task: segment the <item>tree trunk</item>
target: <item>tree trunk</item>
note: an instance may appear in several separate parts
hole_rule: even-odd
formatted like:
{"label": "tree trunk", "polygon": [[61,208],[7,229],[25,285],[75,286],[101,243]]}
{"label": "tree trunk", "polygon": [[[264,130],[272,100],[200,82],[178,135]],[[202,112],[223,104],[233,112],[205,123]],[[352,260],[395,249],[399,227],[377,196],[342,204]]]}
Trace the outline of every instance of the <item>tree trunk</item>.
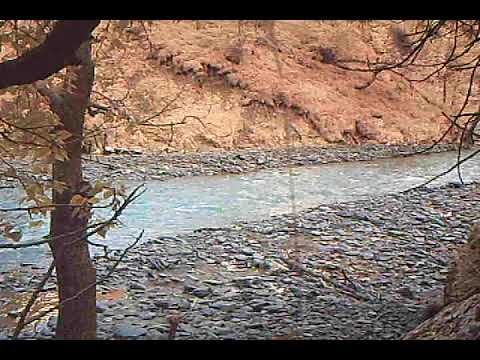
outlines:
{"label": "tree trunk", "polygon": [[[57,339],[96,339],[96,290],[95,285],[77,297],[80,292],[95,283],[96,277],[96,271],[91,261],[88,246],[85,238],[88,216],[80,216],[72,214],[73,208],[65,207],[56,207],[51,216],[50,235],[56,239],[51,244],[51,249],[55,260],[59,298],[60,303],[67,301],[60,306],[56,332]],[[53,180],[66,183],[67,189],[61,193],[54,189],[52,195],[54,204],[69,204],[74,195],[80,193],[83,181],[82,166],[81,160],[85,112],[90,96],[94,78],[94,66],[91,60],[90,43],[83,44],[77,52],[77,56],[80,61],[80,65],[67,67],[63,95],[54,94],[55,99],[51,99],[52,108],[61,120],[58,130],[64,129],[73,135],[65,141],[68,160],[60,161],[55,160],[53,164]]]}

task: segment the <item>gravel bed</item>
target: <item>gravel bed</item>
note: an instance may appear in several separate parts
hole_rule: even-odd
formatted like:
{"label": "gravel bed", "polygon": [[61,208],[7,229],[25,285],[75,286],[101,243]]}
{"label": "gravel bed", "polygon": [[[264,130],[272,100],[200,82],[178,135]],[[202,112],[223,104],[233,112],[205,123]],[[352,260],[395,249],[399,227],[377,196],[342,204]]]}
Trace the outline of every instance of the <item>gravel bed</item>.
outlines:
{"label": "gravel bed", "polygon": [[[84,155],[85,162],[84,174],[87,179],[95,180],[100,179],[135,180],[139,181],[152,180],[164,181],[187,176],[204,176],[234,174],[240,174],[262,170],[284,168],[290,166],[298,167],[349,161],[363,161],[404,156],[426,149],[427,145],[394,145],[368,144],[360,146],[337,146],[333,147],[305,146],[294,147],[289,149],[260,149],[191,153],[128,154],[128,153],[104,156]],[[439,144],[427,153],[436,153],[455,150],[457,146],[453,144]],[[3,178],[0,181],[0,187],[11,187],[14,179]],[[16,167],[28,169],[30,165],[25,161],[17,161],[11,161]],[[50,180],[49,176],[41,176],[41,180]],[[0,170],[4,166],[0,163]]]}
{"label": "gravel bed", "polygon": [[[448,262],[454,247],[466,241],[468,229],[480,210],[480,196],[474,183],[462,187],[450,185],[439,188],[426,188],[403,194],[377,196],[367,200],[316,207],[294,215],[283,215],[256,222],[237,223],[225,228],[213,229],[200,229],[182,236],[150,238],[132,251],[108,282],[98,287],[99,294],[122,289],[127,296],[111,300],[98,300],[98,338],[166,339],[169,327],[167,316],[176,312],[184,315],[175,337],[179,339],[268,339],[285,336],[306,339],[397,339],[421,322],[425,305],[435,293],[441,292],[446,275]],[[24,266],[14,278],[0,282],[0,290],[15,291],[29,289],[24,280],[32,276],[32,269]],[[52,336],[55,321],[54,316],[44,323],[23,333],[24,338],[47,338]],[[104,274],[113,262],[103,258],[97,258],[98,276]]]}
{"label": "gravel bed", "polygon": [[[348,161],[363,161],[403,156],[425,149],[429,146],[415,146],[403,145],[399,146],[375,144],[356,146],[320,147],[316,146],[302,147],[295,147],[288,149],[274,149],[266,150],[262,149],[215,152],[188,153],[120,155],[112,155],[105,157],[91,157],[91,161],[87,161],[85,173],[87,177],[95,178],[102,174],[111,178],[124,178],[140,180],[165,180],[187,176],[201,176],[233,174],[239,174],[269,169],[284,168],[288,166],[306,166]],[[443,144],[437,146],[429,152],[434,153],[456,150],[456,145]]]}

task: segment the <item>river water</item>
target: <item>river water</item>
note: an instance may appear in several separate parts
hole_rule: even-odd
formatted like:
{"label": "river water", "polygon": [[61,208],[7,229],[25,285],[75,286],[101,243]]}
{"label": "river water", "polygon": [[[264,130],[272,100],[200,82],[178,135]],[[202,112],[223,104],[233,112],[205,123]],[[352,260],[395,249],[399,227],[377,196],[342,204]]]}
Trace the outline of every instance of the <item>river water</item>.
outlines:
{"label": "river water", "polygon": [[[291,211],[290,202],[291,186],[290,182],[293,178],[296,207],[299,210],[323,204],[356,200],[380,194],[398,192],[420,184],[455,164],[457,155],[454,151],[436,154],[422,155],[405,158],[386,159],[371,161],[338,163],[298,168],[293,169],[294,176],[290,178],[287,170],[269,170],[240,175],[212,176],[201,176],[175,179],[167,181],[148,181],[146,193],[126,209],[121,219],[124,225],[109,232],[105,240],[95,239],[115,248],[122,248],[129,244],[141,230],[145,229],[144,240],[152,236],[177,234],[203,227],[222,227],[237,221],[256,220]],[[16,267],[22,263],[32,263],[43,265],[49,257],[45,246],[19,250],[0,250],[0,269]],[[462,165],[462,175],[466,182],[476,181],[480,172],[480,158],[476,157]],[[14,190],[2,191],[1,207],[15,206],[19,193]],[[47,228],[32,230],[25,226],[23,241],[38,239],[47,233]],[[459,179],[455,171],[429,185],[436,186]],[[133,182],[127,183],[128,186],[136,186]]]}

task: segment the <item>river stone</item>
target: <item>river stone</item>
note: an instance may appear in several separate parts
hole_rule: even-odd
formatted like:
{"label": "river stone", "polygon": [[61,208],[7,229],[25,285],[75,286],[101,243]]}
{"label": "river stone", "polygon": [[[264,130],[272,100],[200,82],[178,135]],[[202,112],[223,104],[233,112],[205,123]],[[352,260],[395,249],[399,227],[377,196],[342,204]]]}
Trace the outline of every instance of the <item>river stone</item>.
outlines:
{"label": "river stone", "polygon": [[192,290],[192,295],[202,298],[207,296],[211,294],[211,289],[209,288],[196,288]]}
{"label": "river stone", "polygon": [[167,299],[153,299],[153,303],[156,307],[163,308],[168,308],[170,306],[171,302],[171,300]]}
{"label": "river stone", "polygon": [[21,315],[22,311],[21,309],[16,309],[18,310],[12,310],[8,312],[8,316],[15,318],[19,317]]}
{"label": "river stone", "polygon": [[188,283],[184,283],[184,292],[188,293],[192,293],[196,288],[197,290],[197,288],[194,284]]}
{"label": "river stone", "polygon": [[396,230],[394,230],[393,229],[388,231],[388,234],[394,236],[403,236],[406,234],[402,231]]}
{"label": "river stone", "polygon": [[146,289],[147,288],[143,285],[138,283],[131,283],[130,285],[130,289],[134,290],[138,290],[145,291]]}
{"label": "river stone", "polygon": [[217,327],[216,326],[212,328],[212,330],[216,335],[220,336],[224,336],[229,334],[233,331],[229,328]]}
{"label": "river stone", "polygon": [[454,188],[462,188],[466,185],[462,183],[457,181],[452,181],[447,184],[447,186]]}
{"label": "river stone", "polygon": [[224,282],[213,279],[206,279],[208,280],[204,280],[203,282],[210,285],[222,285],[223,283]]}
{"label": "river stone", "polygon": [[241,250],[241,252],[245,255],[252,255],[256,252],[254,250],[249,247],[243,247]]}
{"label": "river stone", "polygon": [[45,326],[41,329],[40,334],[41,336],[48,337],[52,337],[54,335],[54,331],[46,326]]}
{"label": "river stone", "polygon": [[[252,262],[252,266],[256,267],[263,270],[270,270],[273,266],[272,262],[270,260],[266,260],[261,258],[256,257],[258,258],[254,258]],[[267,280],[269,279],[265,279],[263,280]]]}
{"label": "river stone", "polygon": [[108,309],[108,305],[105,303],[107,302],[99,301],[96,304],[96,312],[99,313],[103,313]]}
{"label": "river stone", "polygon": [[147,313],[142,313],[140,316],[142,320],[150,320],[156,317],[156,313],[154,312],[145,312]]}
{"label": "river stone", "polygon": [[237,307],[234,303],[222,302],[217,302],[219,303],[215,303],[208,305],[212,308],[219,309],[219,310],[228,312],[232,311]]}
{"label": "river stone", "polygon": [[143,328],[130,325],[122,325],[117,327],[114,331],[114,337],[118,338],[127,339],[137,338],[139,337],[147,334],[147,330]]}
{"label": "river stone", "polygon": [[47,326],[51,328],[55,328],[57,323],[58,317],[57,315],[53,315],[48,319]]}
{"label": "river stone", "polygon": [[212,315],[216,313],[216,311],[211,308],[203,308],[205,309],[201,309],[200,312],[203,316],[207,317],[211,317]]}

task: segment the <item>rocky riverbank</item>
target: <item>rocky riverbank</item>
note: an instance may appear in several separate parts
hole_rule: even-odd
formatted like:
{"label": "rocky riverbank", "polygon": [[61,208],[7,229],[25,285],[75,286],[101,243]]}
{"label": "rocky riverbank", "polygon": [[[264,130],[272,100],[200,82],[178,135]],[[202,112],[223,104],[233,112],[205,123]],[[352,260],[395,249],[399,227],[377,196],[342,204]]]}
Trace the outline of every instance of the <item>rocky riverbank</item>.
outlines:
{"label": "rocky riverbank", "polygon": [[[427,188],[403,194],[378,196],[369,200],[317,207],[297,214],[277,216],[264,221],[236,224],[222,229],[202,229],[177,237],[150,238],[133,250],[108,282],[98,287],[98,333],[100,338],[162,339],[167,337],[169,327],[168,316],[176,313],[183,316],[176,337],[182,339],[267,339],[285,336],[307,339],[398,339],[421,322],[425,306],[437,292],[441,292],[452,250],[456,245],[465,242],[469,226],[478,215],[480,198],[476,183],[462,187],[449,186],[433,189]],[[26,289],[35,283],[26,284],[25,277],[31,276],[32,270],[24,267],[16,276],[16,280],[6,278],[13,275],[3,274],[2,291],[17,291]],[[39,338],[53,336],[53,318],[38,326],[36,335],[31,328],[24,332],[24,337]],[[113,262],[98,257],[97,262],[99,278],[107,272]],[[110,298],[111,293],[122,295]]]}
{"label": "rocky riverbank", "polygon": [[[360,146],[348,146],[326,147],[312,146],[304,147],[295,147],[288,149],[264,149],[242,150],[223,152],[178,153],[114,155],[98,157],[86,157],[86,176],[90,178],[105,176],[109,178],[141,180],[165,180],[187,176],[203,176],[247,173],[261,170],[283,168],[290,166],[298,167],[349,161],[363,161],[404,156],[424,150],[429,146],[391,145],[371,144]],[[435,153],[455,150],[458,146],[449,144],[440,144],[428,152]]]}
{"label": "rocky riverbank", "polygon": [[[240,174],[263,170],[317,165],[350,161],[365,161],[406,156],[427,149],[427,145],[392,145],[370,144],[359,146],[343,146],[329,147],[311,146],[271,149],[260,149],[191,153],[126,153],[104,156],[84,155],[84,161],[85,165],[84,172],[86,178],[90,180],[104,179],[113,180],[128,180],[139,181],[152,180],[165,181],[180,177]],[[454,144],[439,144],[426,153],[437,153],[455,150],[458,146]],[[15,160],[10,162],[18,168],[28,170],[32,164],[26,161]],[[1,178],[0,183],[0,188],[4,187],[8,188],[14,186],[14,178]],[[48,181],[50,176],[39,176],[43,180]]]}

